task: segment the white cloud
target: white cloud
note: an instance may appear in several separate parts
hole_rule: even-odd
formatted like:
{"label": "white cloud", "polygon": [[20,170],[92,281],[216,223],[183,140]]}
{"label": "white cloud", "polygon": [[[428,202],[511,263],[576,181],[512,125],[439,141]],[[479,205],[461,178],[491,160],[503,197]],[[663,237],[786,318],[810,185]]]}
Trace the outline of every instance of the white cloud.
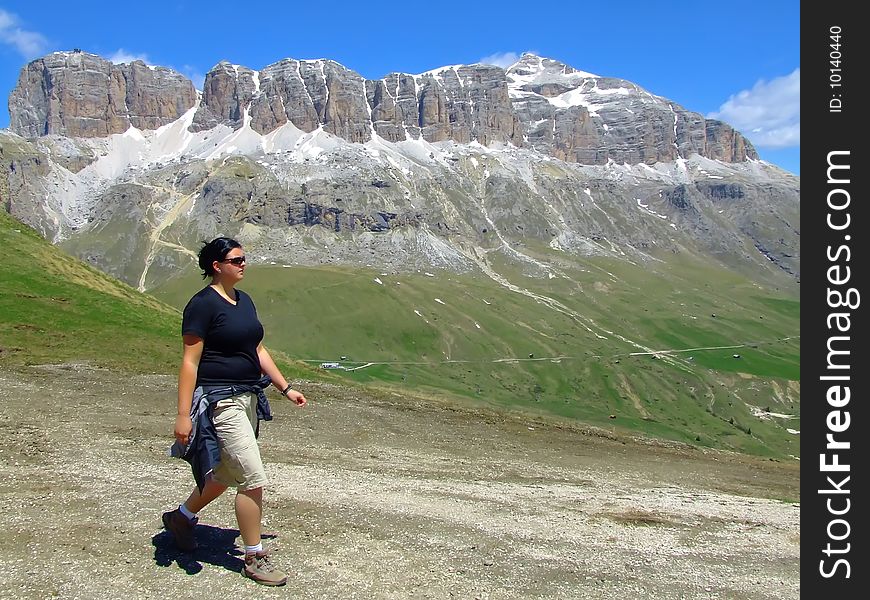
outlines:
{"label": "white cloud", "polygon": [[773,79],[769,81],[760,80],[749,90],[744,90],[732,96],[715,112],[709,113],[708,118],[718,119],[727,122],[750,139],[755,146],[770,148],[786,148],[800,145],[800,68],[796,68],[791,74]]}
{"label": "white cloud", "polygon": [[519,60],[521,55],[515,52],[506,52],[502,53],[497,53],[481,58],[478,63],[498,66],[502,68],[508,68]]}
{"label": "white cloud", "polygon": [[107,58],[107,59],[116,64],[125,63],[129,63],[138,60],[150,64],[147,54],[133,54],[128,52],[122,48],[120,48]]}
{"label": "white cloud", "polygon": [[18,25],[18,20],[17,16],[0,8],[0,42],[14,47],[25,59],[30,60],[46,54],[49,44],[48,40],[40,33],[21,29]]}

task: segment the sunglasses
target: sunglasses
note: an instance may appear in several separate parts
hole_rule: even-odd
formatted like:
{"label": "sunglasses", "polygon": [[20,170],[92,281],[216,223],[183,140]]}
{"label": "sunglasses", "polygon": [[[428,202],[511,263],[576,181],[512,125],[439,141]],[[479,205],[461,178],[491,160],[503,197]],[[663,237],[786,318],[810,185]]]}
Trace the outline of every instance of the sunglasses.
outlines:
{"label": "sunglasses", "polygon": [[240,266],[246,263],[246,256],[239,256],[219,261],[226,263],[230,263],[236,266]]}

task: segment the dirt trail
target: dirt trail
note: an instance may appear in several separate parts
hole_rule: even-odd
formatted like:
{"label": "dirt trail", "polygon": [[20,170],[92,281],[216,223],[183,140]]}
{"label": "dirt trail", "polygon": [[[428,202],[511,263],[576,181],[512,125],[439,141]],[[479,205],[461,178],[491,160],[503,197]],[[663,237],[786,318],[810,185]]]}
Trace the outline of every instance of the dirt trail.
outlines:
{"label": "dirt trail", "polygon": [[263,425],[261,446],[271,482],[266,495],[266,525],[277,562],[292,574],[286,588],[267,589],[242,578],[230,493],[203,511],[198,529],[200,548],[193,556],[178,553],[160,523],[160,513],[183,499],[192,483],[187,463],[167,457],[174,412],[175,385],[172,376],[128,376],[74,365],[37,367],[13,372],[0,370],[0,492],[4,508],[0,517],[0,598],[124,598],[278,598],[359,599],[690,598],[799,598],[800,505],[782,500],[799,498],[799,466],[692,449],[622,441],[515,419],[427,405],[399,396],[359,393],[338,387],[295,382],[312,403],[302,410],[270,394],[275,420]]}

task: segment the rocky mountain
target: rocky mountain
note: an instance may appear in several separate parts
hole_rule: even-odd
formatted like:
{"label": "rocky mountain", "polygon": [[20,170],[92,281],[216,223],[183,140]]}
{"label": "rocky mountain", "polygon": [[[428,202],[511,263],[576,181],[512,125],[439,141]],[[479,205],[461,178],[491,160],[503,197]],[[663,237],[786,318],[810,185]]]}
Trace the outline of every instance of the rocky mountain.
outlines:
{"label": "rocky mountain", "polygon": [[584,73],[554,60],[529,54],[507,69],[482,64],[449,66],[417,75],[396,73],[371,81],[333,61],[283,59],[259,71],[222,61],[207,74],[201,94],[178,72],[137,62],[117,65],[85,52],[53,53],[26,65],[9,100],[10,130],[0,133],[0,192],[6,210],[101,268],[145,290],[191,260],[198,241],[220,233],[238,236],[263,259],[301,264],[361,264],[398,271],[434,267],[480,271],[497,280],[492,252],[535,276],[553,275],[561,261],[593,255],[640,262],[683,253],[703,256],[764,281],[794,282],[799,276],[799,179],[759,160],[753,146],[728,124],[708,119],[626,81]]}
{"label": "rocky mountain", "polygon": [[58,135],[70,137],[101,137],[124,132],[131,127],[150,130],[174,121],[195,104],[197,95],[192,82],[176,72],[163,67],[150,67],[140,61],[116,65],[98,56],[80,52],[54,53],[30,63],[22,69],[18,83],[9,98],[10,130],[26,138],[48,135]]}
{"label": "rocky mountain", "polygon": [[[201,100],[189,131],[203,131],[222,124],[237,130],[246,125],[263,136],[290,122],[306,134],[320,129],[351,142],[365,143],[376,137],[391,142],[420,138],[428,142],[499,143],[533,149],[569,162],[586,164],[627,163],[653,164],[695,154],[730,163],[758,157],[748,140],[727,125],[690,112],[627,81],[583,73],[555,61],[528,54],[508,69],[479,64],[446,67],[418,75],[392,73],[380,80],[368,80],[337,63],[327,60],[305,61],[285,59],[258,71],[221,61],[207,74]],[[54,134],[69,137],[104,137],[134,129],[151,130],[175,121],[198,100],[191,82],[169,68],[150,67],[139,61],[117,65],[90,53],[53,53],[26,65],[9,100],[12,131],[26,138]]]}

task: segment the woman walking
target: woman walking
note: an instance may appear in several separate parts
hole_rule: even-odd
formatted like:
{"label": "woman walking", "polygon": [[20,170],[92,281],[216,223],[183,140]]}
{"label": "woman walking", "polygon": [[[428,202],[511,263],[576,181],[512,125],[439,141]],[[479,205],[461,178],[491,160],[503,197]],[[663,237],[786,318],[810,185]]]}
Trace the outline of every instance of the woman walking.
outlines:
{"label": "woman walking", "polygon": [[271,384],[299,406],[306,405],[306,396],[290,387],[262,343],[264,331],[251,298],[235,286],[244,278],[246,259],[241,244],[231,238],[219,237],[203,245],[197,260],[204,278],[211,277],[211,283],[193,296],[184,309],[182,322],[183,354],[178,381],[178,410],[174,428],[175,442],[172,453],[191,463],[197,485],[179,508],[162,514],[163,525],[172,533],[179,549],[189,552],[196,548],[194,529],[200,511],[229,487],[236,487],[235,514],[245,549],[243,575],[265,585],[284,585],[288,577],[273,565],[261,542],[261,529],[263,490],[267,481],[257,442],[259,420],[271,420],[270,409],[263,390]]}

